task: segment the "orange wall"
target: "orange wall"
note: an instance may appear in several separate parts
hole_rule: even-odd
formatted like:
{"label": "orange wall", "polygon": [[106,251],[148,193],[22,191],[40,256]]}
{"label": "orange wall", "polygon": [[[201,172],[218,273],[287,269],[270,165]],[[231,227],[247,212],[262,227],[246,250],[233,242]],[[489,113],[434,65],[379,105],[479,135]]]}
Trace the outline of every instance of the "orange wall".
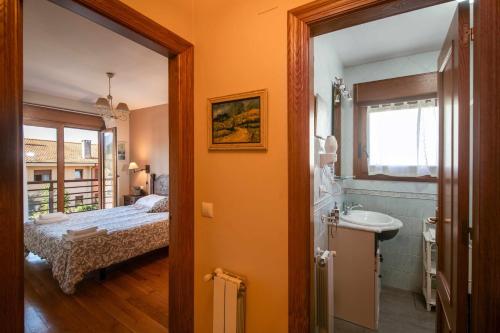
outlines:
{"label": "orange wall", "polygon": [[166,27],[185,39],[191,42],[193,41],[193,32],[194,28],[193,23],[193,8],[195,0],[120,0],[123,2],[160,24]]}
{"label": "orange wall", "polygon": [[[212,286],[202,281],[203,275],[220,266],[246,276],[248,280],[247,309],[247,333],[286,332],[288,315],[287,200],[287,136],[286,65],[287,11],[308,1],[303,0],[195,0],[191,15],[182,1],[153,1],[123,0],[128,4],[188,39],[195,45],[195,256],[195,331],[201,333],[211,332],[212,308]],[[244,152],[207,152],[207,129],[206,98],[266,88],[269,92],[269,148],[266,153]],[[201,218],[200,209],[202,201],[214,202],[215,219]],[[192,22],[192,27],[186,26],[184,19]]]}
{"label": "orange wall", "polygon": [[[162,174],[169,174],[169,139],[168,124],[168,105],[166,104],[141,109],[133,110],[130,115],[130,161],[136,162],[142,169],[146,163],[151,165],[151,173]],[[139,172],[130,175],[130,186],[145,186],[148,176],[145,172]]]}

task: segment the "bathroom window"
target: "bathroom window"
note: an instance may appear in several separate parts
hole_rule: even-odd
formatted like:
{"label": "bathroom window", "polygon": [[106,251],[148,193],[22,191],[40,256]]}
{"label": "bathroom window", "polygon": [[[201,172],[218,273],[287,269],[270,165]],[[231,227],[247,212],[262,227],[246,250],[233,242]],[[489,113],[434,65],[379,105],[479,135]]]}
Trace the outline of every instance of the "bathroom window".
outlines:
{"label": "bathroom window", "polygon": [[[408,181],[435,181],[437,177],[439,153],[439,116],[437,99],[435,97],[435,76],[413,76],[366,83],[362,87],[358,87],[358,98],[355,102],[355,136],[354,170],[356,178],[363,179],[393,180]],[[362,102],[365,97],[370,98],[368,102]],[[399,89],[399,84],[405,85]],[[423,84],[428,86],[423,88]]]}

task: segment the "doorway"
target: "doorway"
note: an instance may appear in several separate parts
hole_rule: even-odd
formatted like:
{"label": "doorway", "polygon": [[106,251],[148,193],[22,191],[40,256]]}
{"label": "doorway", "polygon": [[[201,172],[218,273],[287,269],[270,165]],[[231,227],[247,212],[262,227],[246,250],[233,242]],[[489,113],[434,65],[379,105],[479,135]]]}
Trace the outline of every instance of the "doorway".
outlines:
{"label": "doorway", "polygon": [[[382,332],[402,331],[411,332],[432,332],[436,325],[436,298],[438,282],[444,275],[438,276],[436,263],[439,255],[453,250],[444,244],[437,250],[435,217],[438,205],[445,210],[438,189],[452,182],[439,174],[440,141],[446,141],[440,145],[446,151],[453,146],[448,135],[441,136],[439,128],[451,128],[448,115],[440,121],[440,114],[455,111],[454,118],[467,129],[469,111],[463,102],[470,95],[468,90],[463,91],[462,103],[447,105],[446,98],[438,83],[448,85],[448,81],[443,81],[439,60],[450,51],[445,42],[458,17],[457,12],[470,10],[453,2],[442,4],[384,18],[314,37],[314,78],[316,134],[314,139],[315,147],[319,147],[334,136],[342,150],[336,157],[342,166],[342,171],[321,162],[327,155],[318,151],[320,162],[315,164],[315,183],[328,189],[324,191],[314,187],[315,247],[336,252],[333,262],[334,291],[327,294],[334,297],[334,318],[328,323],[338,332],[361,327]],[[468,159],[468,130],[460,132],[461,141],[454,144],[461,147],[457,160]],[[327,223],[316,217],[336,205],[341,209],[337,220]],[[331,133],[332,105],[336,106],[334,112],[340,113],[340,132]],[[463,49],[453,49],[455,56],[464,58],[461,63],[466,63],[469,51],[466,44]],[[463,163],[454,173],[468,175],[468,163]],[[468,258],[466,246],[459,258]],[[316,298],[320,299],[325,295],[317,292]],[[335,175],[330,180],[325,173]],[[430,22],[423,27],[422,21]],[[444,220],[456,221],[451,217]],[[465,196],[464,207],[468,200]]]}
{"label": "doorway", "polygon": [[[312,157],[310,150],[313,146],[310,141],[315,126],[312,122],[316,102],[312,99],[313,81],[310,75],[313,61],[312,52],[312,38],[330,32],[420,9],[446,2],[447,1],[425,1],[410,4],[402,1],[382,2],[374,1],[363,5],[351,4],[338,4],[331,2],[308,4],[291,11],[289,15],[289,149],[289,255],[291,262],[289,269],[290,300],[289,305],[289,327],[291,332],[314,331],[316,323],[314,308],[317,301],[313,296],[314,276],[312,272],[315,244],[313,234],[314,227],[312,207],[315,193],[312,184],[313,176],[310,164]],[[443,288],[440,296],[447,300],[447,306],[438,301],[438,331],[455,331],[465,330],[466,325],[462,325],[467,319],[467,313],[451,305]],[[453,263],[454,271],[450,270],[445,274],[459,276],[458,285],[456,280],[448,285],[454,294],[459,289],[460,296],[452,296],[462,299],[463,295],[467,295],[467,279],[463,272],[468,270],[468,265],[463,259],[466,255]],[[441,260],[442,270],[445,261],[457,258],[456,253],[467,249],[468,243],[463,241],[467,233],[463,228],[465,222],[460,222],[452,228],[462,230],[462,236],[443,246],[453,250],[455,255]],[[468,36],[461,39],[455,39],[454,46],[461,47],[460,41],[468,41]],[[467,30],[468,25],[459,25],[466,30],[458,30],[460,34]],[[468,140],[464,152],[461,156],[468,156],[467,148]],[[442,75],[437,87],[443,87]],[[442,229],[441,234],[438,238],[447,234]],[[309,272],[306,276],[300,275],[305,271]],[[358,155],[364,153],[356,148]],[[452,51],[456,55],[463,51]],[[468,174],[467,169],[463,169],[464,174]],[[451,326],[445,328],[444,322]],[[462,102],[461,106],[469,104]],[[338,175],[332,173],[332,178]]]}
{"label": "doorway", "polygon": [[[77,1],[52,1],[71,11],[89,19],[169,58],[169,72],[164,74],[169,77],[169,118],[170,136],[169,155],[173,161],[170,165],[170,265],[177,268],[171,272],[169,279],[169,329],[178,332],[193,332],[193,269],[194,264],[193,245],[194,208],[193,203],[194,186],[193,179],[193,136],[193,45],[119,1]],[[7,0],[1,2],[0,20],[5,28],[0,31],[0,43],[6,52],[2,53],[2,71],[4,79],[2,83],[2,108],[7,111],[2,112],[2,130],[5,138],[9,138],[2,147],[5,162],[3,166],[2,185],[14,190],[0,200],[3,207],[9,207],[2,218],[5,222],[0,232],[2,241],[1,253],[6,263],[3,278],[1,312],[5,330],[11,332],[22,332],[24,327],[23,304],[23,208],[22,121],[23,110],[22,103],[22,5],[20,0]],[[39,174],[41,178],[47,178],[47,174]]]}

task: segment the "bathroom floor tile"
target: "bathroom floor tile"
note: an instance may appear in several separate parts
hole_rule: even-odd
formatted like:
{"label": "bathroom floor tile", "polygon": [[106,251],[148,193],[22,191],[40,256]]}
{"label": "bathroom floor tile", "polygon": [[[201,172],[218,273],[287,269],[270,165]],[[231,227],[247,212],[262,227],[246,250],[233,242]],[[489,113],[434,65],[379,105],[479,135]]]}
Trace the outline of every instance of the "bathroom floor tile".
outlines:
{"label": "bathroom floor tile", "polygon": [[436,316],[434,311],[428,312],[426,309],[423,296],[417,293],[402,290],[393,288],[384,287],[381,292],[380,305],[380,318],[378,331],[375,331],[355,325],[349,322],[336,318],[335,321],[335,333],[370,333],[374,332],[383,333],[431,333],[435,332],[435,324]]}

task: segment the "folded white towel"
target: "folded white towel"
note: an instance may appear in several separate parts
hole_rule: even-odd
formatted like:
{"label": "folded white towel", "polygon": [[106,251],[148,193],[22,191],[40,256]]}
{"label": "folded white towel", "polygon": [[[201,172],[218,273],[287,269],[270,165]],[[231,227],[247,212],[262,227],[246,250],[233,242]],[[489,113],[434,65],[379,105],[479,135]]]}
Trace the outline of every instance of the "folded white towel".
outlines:
{"label": "folded white towel", "polygon": [[429,231],[430,237],[431,235],[431,240],[435,241],[436,236],[436,232],[434,228],[430,228]]}
{"label": "folded white towel", "polygon": [[34,223],[37,224],[41,225],[44,224],[50,224],[57,223],[69,220],[70,219],[66,216],[63,216],[58,218],[44,219],[39,218],[35,219]]}
{"label": "folded white towel", "polygon": [[79,240],[92,237],[98,236],[105,235],[108,233],[107,229],[102,229],[94,232],[78,235],[74,235],[64,234],[62,237],[63,240],[68,241],[72,241]]}
{"label": "folded white towel", "polygon": [[71,230],[71,229],[66,231],[67,234],[69,235],[78,236],[96,232],[98,228],[97,226],[93,227],[90,227],[82,229]]}
{"label": "folded white towel", "polygon": [[38,218],[41,220],[45,220],[58,219],[62,218],[66,216],[66,214],[61,212],[57,212],[53,213],[49,213],[44,215],[42,215]]}

